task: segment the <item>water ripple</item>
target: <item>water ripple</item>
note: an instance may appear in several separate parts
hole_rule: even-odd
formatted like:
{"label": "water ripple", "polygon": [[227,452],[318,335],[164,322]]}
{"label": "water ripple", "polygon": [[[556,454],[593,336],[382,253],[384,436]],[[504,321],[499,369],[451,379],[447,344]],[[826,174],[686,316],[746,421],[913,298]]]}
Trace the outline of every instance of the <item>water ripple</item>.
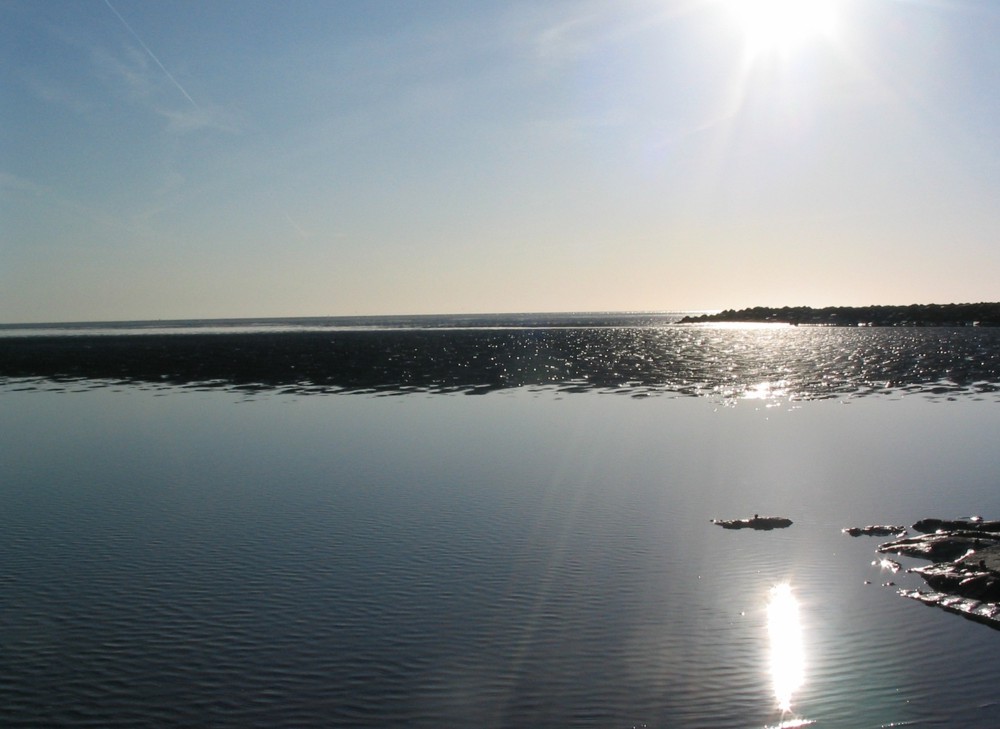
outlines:
{"label": "water ripple", "polygon": [[517,387],[572,393],[598,390],[633,395],[702,396],[724,401],[743,399],[802,400],[877,395],[898,397],[913,394],[939,399],[996,397],[1000,389],[1000,328],[858,328],[662,326],[652,327],[542,328],[462,330],[406,330],[224,334],[0,337],[0,382],[12,389],[85,389],[128,385],[149,388],[229,389],[246,393],[277,391],[288,394],[356,393],[390,395],[413,393],[484,393]]}

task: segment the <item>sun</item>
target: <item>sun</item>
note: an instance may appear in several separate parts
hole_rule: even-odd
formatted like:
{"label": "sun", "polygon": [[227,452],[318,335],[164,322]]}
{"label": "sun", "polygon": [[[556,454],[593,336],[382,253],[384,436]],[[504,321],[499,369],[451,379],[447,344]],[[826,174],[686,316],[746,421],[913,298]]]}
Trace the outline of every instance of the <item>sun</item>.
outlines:
{"label": "sun", "polygon": [[743,35],[748,53],[752,56],[777,53],[785,54],[799,47],[823,38],[831,38],[836,30],[836,13],[835,0],[725,0],[727,11]]}

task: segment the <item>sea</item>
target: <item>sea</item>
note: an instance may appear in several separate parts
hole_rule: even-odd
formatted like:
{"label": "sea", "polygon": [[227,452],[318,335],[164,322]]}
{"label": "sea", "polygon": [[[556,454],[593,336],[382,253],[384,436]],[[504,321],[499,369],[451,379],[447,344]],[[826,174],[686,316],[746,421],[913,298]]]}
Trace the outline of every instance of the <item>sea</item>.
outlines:
{"label": "sea", "polygon": [[[1000,328],[905,328],[679,324],[679,312],[126,322],[0,326],[0,727],[421,727],[782,728],[995,727],[1000,723],[1000,631],[899,595],[923,584],[906,558],[896,573],[875,554],[879,538],[846,536],[844,527],[977,515],[1000,519]],[[792,526],[768,531],[722,529],[711,521],[756,515],[788,517]]]}

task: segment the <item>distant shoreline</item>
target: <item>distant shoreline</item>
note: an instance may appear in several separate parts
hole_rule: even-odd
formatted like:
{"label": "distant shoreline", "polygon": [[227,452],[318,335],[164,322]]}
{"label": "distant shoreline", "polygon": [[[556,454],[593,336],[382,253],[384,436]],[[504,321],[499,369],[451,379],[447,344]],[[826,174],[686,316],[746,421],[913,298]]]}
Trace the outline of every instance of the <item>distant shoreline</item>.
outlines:
{"label": "distant shoreline", "polygon": [[1000,303],[975,303],[971,304],[919,304],[896,306],[835,307],[814,308],[810,307],[756,307],[695,316],[686,316],[680,320],[681,324],[722,322],[741,323],[783,323],[793,325],[822,326],[907,326],[916,327],[939,326],[1000,326]]}

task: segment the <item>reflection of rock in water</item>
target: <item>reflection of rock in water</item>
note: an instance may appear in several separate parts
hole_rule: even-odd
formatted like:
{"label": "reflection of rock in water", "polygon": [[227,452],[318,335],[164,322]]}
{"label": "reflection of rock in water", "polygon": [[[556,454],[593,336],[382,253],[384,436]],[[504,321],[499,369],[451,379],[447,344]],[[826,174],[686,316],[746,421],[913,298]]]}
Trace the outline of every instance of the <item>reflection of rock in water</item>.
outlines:
{"label": "reflection of rock in water", "polygon": [[878,552],[900,554],[912,557],[933,560],[934,564],[908,570],[921,576],[933,591],[911,590],[899,590],[902,595],[964,616],[1000,629],[1000,532],[982,528],[1000,526],[1000,522],[985,522],[981,520],[948,520],[926,519],[914,525],[914,529],[925,530],[934,527],[937,531],[884,543],[878,547]]}
{"label": "reflection of rock in water", "polygon": [[786,528],[792,525],[792,520],[784,517],[770,516],[762,517],[756,514],[752,517],[747,519],[741,519],[725,520],[713,519],[712,523],[716,524],[726,529],[742,529],[771,530],[777,528]]}

